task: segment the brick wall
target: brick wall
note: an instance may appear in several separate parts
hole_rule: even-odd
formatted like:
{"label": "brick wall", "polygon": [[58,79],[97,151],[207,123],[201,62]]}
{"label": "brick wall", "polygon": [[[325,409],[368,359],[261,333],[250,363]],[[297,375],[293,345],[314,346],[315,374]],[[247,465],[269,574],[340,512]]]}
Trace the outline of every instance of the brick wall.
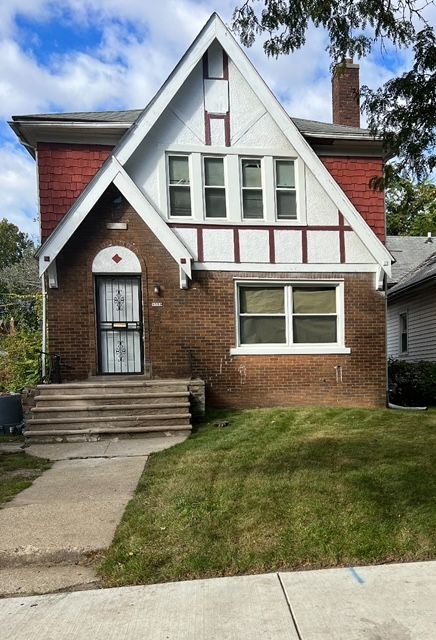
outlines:
{"label": "brick wall", "polygon": [[101,167],[110,154],[112,147],[100,145],[76,145],[52,143],[39,143],[37,151],[40,202],[41,240],[46,240],[83,190]]}
{"label": "brick wall", "polygon": [[[321,277],[343,277],[345,281],[346,344],[352,349],[351,355],[249,356],[230,356],[229,350],[235,343],[234,276],[259,277],[256,273],[195,272],[189,291],[180,290],[178,267],[160,243],[131,208],[126,204],[120,221],[128,222],[128,231],[107,231],[105,222],[110,220],[110,198],[115,197],[113,192],[107,194],[83,223],[57,259],[59,290],[49,290],[48,303],[49,343],[51,352],[59,352],[63,358],[65,379],[80,379],[96,373],[96,335],[93,281],[91,267],[94,256],[105,246],[120,244],[133,250],[140,259],[143,271],[143,291],[146,362],[151,365],[153,377],[168,377],[191,376],[205,380],[208,404],[218,406],[241,407],[276,405],[383,406],[385,402],[385,307],[383,295],[375,290],[374,274],[325,274]],[[335,365],[343,366],[343,383],[336,383]],[[286,273],[262,274],[262,278],[290,278]],[[294,274],[292,278],[319,278],[318,274]],[[153,292],[154,283],[160,283],[162,291],[160,298]],[[161,307],[152,307],[151,303],[158,300],[163,303]]]}
{"label": "brick wall", "polygon": [[384,195],[383,191],[374,190],[370,185],[371,178],[382,177],[384,164],[382,158],[354,157],[321,157],[322,161],[333,177],[341,187],[363,217],[382,242],[385,241],[386,233],[385,218]]}

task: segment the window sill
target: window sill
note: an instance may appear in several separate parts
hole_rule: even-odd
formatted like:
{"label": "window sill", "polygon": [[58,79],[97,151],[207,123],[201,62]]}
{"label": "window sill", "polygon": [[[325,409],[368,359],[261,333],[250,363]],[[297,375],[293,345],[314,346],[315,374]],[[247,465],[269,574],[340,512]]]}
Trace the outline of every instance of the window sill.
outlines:
{"label": "window sill", "polygon": [[341,354],[350,354],[352,349],[339,345],[315,345],[311,346],[306,345],[289,347],[287,346],[266,346],[252,345],[250,346],[238,347],[230,349],[230,355],[308,355]]}

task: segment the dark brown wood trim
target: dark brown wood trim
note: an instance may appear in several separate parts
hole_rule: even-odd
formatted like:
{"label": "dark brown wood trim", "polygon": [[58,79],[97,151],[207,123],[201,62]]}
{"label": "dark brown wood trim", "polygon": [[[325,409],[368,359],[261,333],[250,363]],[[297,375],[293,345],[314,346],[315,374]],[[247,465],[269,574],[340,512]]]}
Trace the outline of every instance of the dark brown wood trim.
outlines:
{"label": "dark brown wood trim", "polygon": [[302,263],[306,264],[308,261],[308,256],[307,235],[307,228],[303,229],[302,230]]}

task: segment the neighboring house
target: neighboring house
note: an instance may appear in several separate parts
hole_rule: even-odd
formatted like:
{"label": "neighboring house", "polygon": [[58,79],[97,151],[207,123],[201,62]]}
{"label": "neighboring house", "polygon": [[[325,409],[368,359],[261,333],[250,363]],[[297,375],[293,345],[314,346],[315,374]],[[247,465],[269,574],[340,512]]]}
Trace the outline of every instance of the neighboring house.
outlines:
{"label": "neighboring house", "polygon": [[386,245],[396,261],[392,268],[392,275],[389,282],[390,287],[388,291],[387,332],[388,356],[409,361],[427,360],[436,362],[436,240],[430,237],[388,236]]}
{"label": "neighboring house", "polygon": [[[142,111],[14,116],[12,128],[38,161],[42,245],[37,254],[47,293],[47,339],[50,352],[61,354],[64,380],[83,380],[95,374],[144,374],[153,378],[194,377],[204,379],[210,404],[233,407],[279,405],[384,406],[386,397],[385,276],[390,274],[391,257],[385,246],[384,194],[370,189],[369,181],[383,173],[384,156],[381,142],[359,127],[358,66],[347,62],[345,71],[333,78],[334,124],[290,118],[265,84],[220,18],[214,14],[149,105]],[[292,61],[288,81],[292,85]]]}

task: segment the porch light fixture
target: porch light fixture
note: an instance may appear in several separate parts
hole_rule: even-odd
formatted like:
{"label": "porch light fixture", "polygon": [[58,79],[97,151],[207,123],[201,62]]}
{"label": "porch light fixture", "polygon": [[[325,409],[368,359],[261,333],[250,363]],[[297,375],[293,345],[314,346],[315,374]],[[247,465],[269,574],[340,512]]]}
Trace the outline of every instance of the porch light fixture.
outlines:
{"label": "porch light fixture", "polygon": [[161,291],[161,287],[159,283],[155,283],[157,284],[154,284],[154,293],[158,295],[160,295]]}

